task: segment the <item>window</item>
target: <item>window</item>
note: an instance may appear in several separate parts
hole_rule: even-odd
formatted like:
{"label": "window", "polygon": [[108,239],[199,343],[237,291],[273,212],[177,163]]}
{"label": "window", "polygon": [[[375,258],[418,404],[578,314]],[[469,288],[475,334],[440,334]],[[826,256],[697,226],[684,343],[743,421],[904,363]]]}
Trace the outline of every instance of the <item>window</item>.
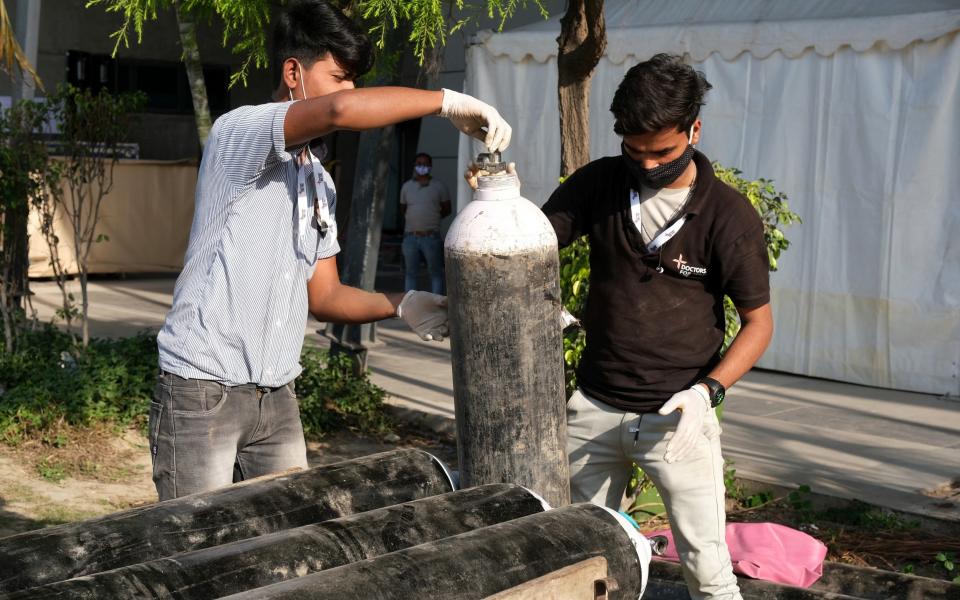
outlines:
{"label": "window", "polygon": [[[143,112],[177,114],[193,114],[193,109],[191,93],[183,63],[175,61],[159,61],[128,59],[114,59],[106,55],[97,55],[71,50],[67,56],[67,81],[76,87],[90,89],[95,92],[105,88],[115,93],[141,91],[148,97]],[[209,107],[212,114],[217,115],[227,112],[230,108],[229,84],[230,70],[229,66],[213,65],[204,65],[203,70],[207,90]]]}

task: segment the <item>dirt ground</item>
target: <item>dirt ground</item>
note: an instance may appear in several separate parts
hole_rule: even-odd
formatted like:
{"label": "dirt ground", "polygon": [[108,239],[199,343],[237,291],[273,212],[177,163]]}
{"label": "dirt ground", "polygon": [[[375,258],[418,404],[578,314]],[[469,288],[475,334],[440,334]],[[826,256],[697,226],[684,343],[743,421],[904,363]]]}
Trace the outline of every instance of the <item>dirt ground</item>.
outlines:
{"label": "dirt ground", "polygon": [[[137,506],[156,502],[147,441],[140,431],[131,430],[121,433],[106,431],[63,434],[44,444],[25,445],[15,449],[0,444],[0,537],[42,527],[81,520]],[[827,560],[898,571],[949,580],[960,574],[956,570],[948,571],[936,555],[942,552],[951,562],[960,556],[960,538],[955,527],[947,534],[929,526],[921,527],[903,515],[895,515],[861,503],[837,503],[830,507],[817,506],[806,497],[765,495],[759,506],[751,507],[746,503],[751,494],[742,491],[737,498],[728,498],[728,521],[777,522],[803,530],[828,546]],[[312,467],[403,447],[417,447],[432,453],[453,469],[456,465],[455,440],[438,435],[400,428],[379,438],[344,430],[308,444],[308,459]],[[960,492],[957,482],[939,491],[938,497],[954,500]],[[644,522],[641,529],[646,533],[668,526],[664,518]]]}
{"label": "dirt ground", "polygon": [[[66,442],[59,448],[36,444],[14,449],[0,444],[0,537],[51,525],[81,520],[158,501],[151,477],[151,463],[146,436],[134,429],[121,433],[98,432],[85,439]],[[319,440],[308,442],[308,461],[312,467],[403,447],[417,447],[430,452],[450,466],[456,464],[456,449],[453,441],[435,436],[427,437],[417,432],[401,429],[381,439],[343,430]]]}
{"label": "dirt ground", "polygon": [[[776,523],[800,530],[822,542],[828,548],[825,560],[863,567],[869,567],[960,583],[960,570],[953,564],[960,555],[960,525],[898,513],[857,501],[850,501],[806,493],[784,492],[779,495],[769,491],[755,493],[743,492],[736,498],[728,495],[726,505],[728,523]],[[641,531],[648,534],[670,527],[665,517],[660,516],[641,523]],[[960,485],[955,482],[938,492],[938,497],[955,498],[960,490]],[[757,498],[761,493],[763,497],[757,506],[750,506],[749,498]],[[762,484],[749,483],[759,489],[763,489]]]}

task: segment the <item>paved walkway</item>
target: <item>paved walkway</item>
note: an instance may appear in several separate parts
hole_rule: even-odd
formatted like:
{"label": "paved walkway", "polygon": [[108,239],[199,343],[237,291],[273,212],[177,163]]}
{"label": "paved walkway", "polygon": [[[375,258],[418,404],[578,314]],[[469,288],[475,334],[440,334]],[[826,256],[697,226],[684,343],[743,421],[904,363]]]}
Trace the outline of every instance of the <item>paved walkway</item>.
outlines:
{"label": "paved walkway", "polygon": [[[728,393],[723,421],[723,442],[726,458],[733,461],[739,477],[791,487],[805,483],[818,493],[861,500],[895,509],[960,521],[960,497],[955,495],[952,502],[931,497],[926,493],[960,481],[960,400],[867,387],[772,372],[753,371]],[[423,343],[399,321],[386,321],[377,330],[382,344],[370,350],[369,362],[373,380],[388,391],[391,405],[408,416],[423,419],[427,426],[453,432],[454,407],[449,343]],[[174,279],[164,278],[99,280],[91,283],[91,329],[94,336],[128,335],[144,328],[158,329],[171,302]],[[42,319],[49,319],[58,304],[58,293],[53,283],[34,282],[34,303]],[[323,345],[327,341],[315,333],[320,324],[310,320],[304,335]]]}

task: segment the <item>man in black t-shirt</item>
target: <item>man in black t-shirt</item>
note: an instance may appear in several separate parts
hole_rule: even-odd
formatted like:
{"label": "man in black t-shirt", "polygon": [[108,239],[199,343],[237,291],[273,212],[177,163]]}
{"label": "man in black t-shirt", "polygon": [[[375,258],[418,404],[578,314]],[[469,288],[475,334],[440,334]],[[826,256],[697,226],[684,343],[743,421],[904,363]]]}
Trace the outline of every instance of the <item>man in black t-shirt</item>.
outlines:
{"label": "man in black t-shirt", "polygon": [[[597,159],[576,171],[554,192],[543,208],[555,229],[561,248],[586,234],[590,243],[590,292],[584,316],[587,343],[577,373],[579,388],[568,401],[568,453],[571,469],[571,495],[573,502],[592,501],[618,509],[634,462],[640,465],[655,483],[663,498],[692,598],[741,598],[724,537],[725,521],[723,467],[715,407],[723,400],[723,392],[747,372],[766,349],[772,334],[767,255],[762,221],[744,196],[716,178],[708,158],[694,149],[702,131],[699,112],[710,85],[703,75],[673,56],[660,54],[628,70],[612,102],[616,133],[622,136],[622,155]],[[744,324],[731,347],[720,357],[724,333],[723,295],[731,297]]]}
{"label": "man in black t-shirt", "polygon": [[[564,246],[587,234],[591,247],[590,292],[584,318],[586,346],[578,372],[579,387],[568,403],[568,453],[571,465],[572,501],[594,501],[619,508],[632,462],[637,462],[658,486],[668,514],[692,598],[740,598],[724,537],[725,522],[723,468],[715,406],[722,401],[724,392],[749,370],[765,350],[772,335],[767,256],[762,223],[748,200],[715,177],[709,160],[692,147],[700,138],[699,112],[709,85],[703,75],[673,56],[659,55],[628,70],[612,101],[616,133],[622,136],[622,156],[596,159],[567,178],[543,207]],[[719,354],[724,334],[723,295],[731,296],[744,326],[722,359]]]}

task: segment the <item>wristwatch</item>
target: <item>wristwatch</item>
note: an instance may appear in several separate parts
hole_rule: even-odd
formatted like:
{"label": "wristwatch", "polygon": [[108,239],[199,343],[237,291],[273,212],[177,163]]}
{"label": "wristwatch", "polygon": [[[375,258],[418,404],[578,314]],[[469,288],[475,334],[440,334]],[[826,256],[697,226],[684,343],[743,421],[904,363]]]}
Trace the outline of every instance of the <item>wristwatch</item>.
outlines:
{"label": "wristwatch", "polygon": [[724,401],[725,393],[725,388],[718,380],[708,377],[703,377],[698,383],[704,384],[709,389],[710,407],[714,408],[720,405]]}

